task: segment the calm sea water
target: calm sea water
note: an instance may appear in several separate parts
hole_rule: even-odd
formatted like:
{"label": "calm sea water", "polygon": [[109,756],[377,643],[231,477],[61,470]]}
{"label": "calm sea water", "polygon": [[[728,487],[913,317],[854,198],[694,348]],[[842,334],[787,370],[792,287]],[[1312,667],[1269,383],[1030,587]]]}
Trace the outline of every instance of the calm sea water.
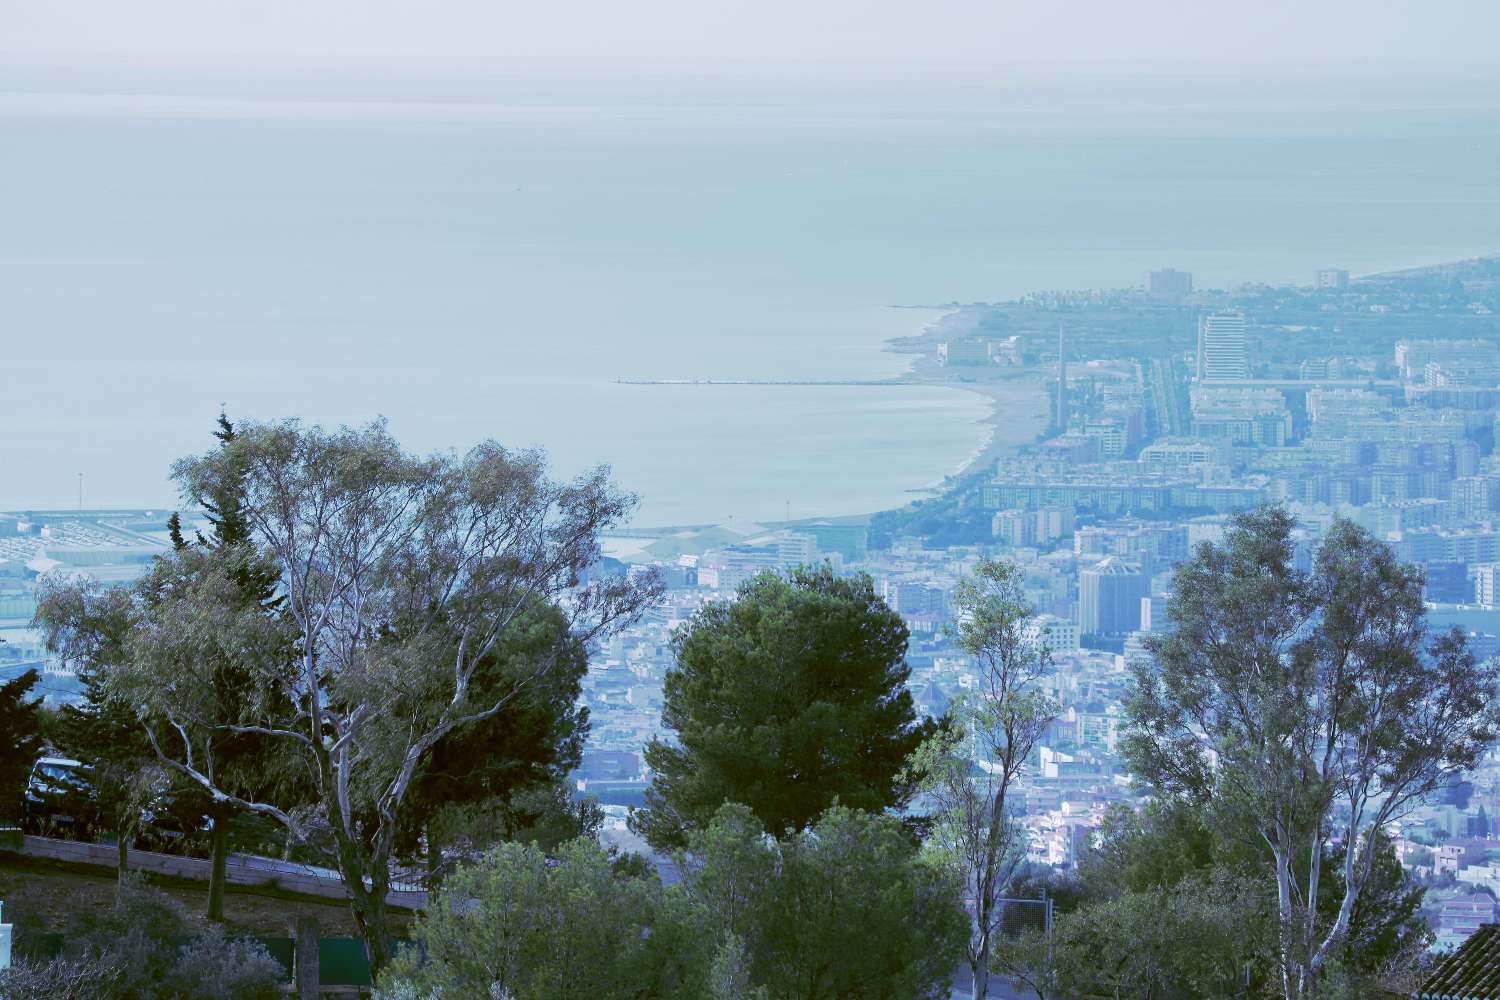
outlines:
{"label": "calm sea water", "polygon": [[935,388],[619,386],[615,378],[802,378],[888,375],[905,366],[881,341],[916,330],[933,315],[887,305],[1002,299],[1037,288],[1137,285],[1153,266],[1192,269],[1202,287],[1252,280],[1306,281],[1316,266],[1369,271],[1500,251],[1500,84],[1483,80],[1174,77],[1048,72],[1025,77],[930,71],[493,79],[486,81],[111,79],[10,70],[0,84],[0,505],[73,504],[82,470],[87,505],[167,503],[170,460],[203,447],[221,401],[235,415],[352,423],[381,415],[415,449],[462,448],[484,437],[548,448],[563,471],[605,461],[643,500],[640,525],[860,512],[894,504],[953,470],[984,440],[987,405],[974,394]]}

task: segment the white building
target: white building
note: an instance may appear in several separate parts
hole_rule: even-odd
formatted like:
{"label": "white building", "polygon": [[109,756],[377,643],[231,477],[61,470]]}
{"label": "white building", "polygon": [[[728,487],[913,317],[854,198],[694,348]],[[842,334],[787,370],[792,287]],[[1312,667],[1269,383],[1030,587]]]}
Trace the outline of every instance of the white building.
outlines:
{"label": "white building", "polygon": [[1245,345],[1245,318],[1243,312],[1210,314],[1200,317],[1198,346],[1197,379],[1202,382],[1225,382],[1242,381],[1250,377]]}
{"label": "white building", "polygon": [[1048,614],[1042,614],[1033,618],[1024,629],[1022,635],[1024,641],[1038,644],[1050,654],[1080,649],[1080,630],[1077,623]]}
{"label": "white building", "polygon": [[1332,268],[1316,270],[1314,277],[1314,286],[1320,290],[1344,290],[1348,288],[1350,274],[1347,270]]}
{"label": "white building", "polygon": [[1477,604],[1488,606],[1495,606],[1500,595],[1500,564],[1492,563],[1485,563],[1475,567],[1475,600]]}
{"label": "white building", "polygon": [[1228,442],[1222,439],[1214,440],[1186,438],[1161,439],[1142,449],[1138,459],[1141,464],[1157,468],[1186,468],[1220,466],[1230,464],[1230,448]]}

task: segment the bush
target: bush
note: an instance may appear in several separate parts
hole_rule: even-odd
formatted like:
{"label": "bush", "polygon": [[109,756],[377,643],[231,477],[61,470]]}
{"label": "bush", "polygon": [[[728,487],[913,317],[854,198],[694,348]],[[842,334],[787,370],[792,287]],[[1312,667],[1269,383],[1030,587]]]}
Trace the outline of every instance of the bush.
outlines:
{"label": "bush", "polygon": [[113,1000],[119,993],[121,970],[112,963],[102,963],[86,958],[79,959],[58,958],[48,961],[19,960],[10,969],[0,970],[0,1000]]}
{"label": "bush", "polygon": [[693,996],[657,943],[676,939],[655,873],[643,877],[616,870],[609,855],[592,842],[580,839],[563,846],[555,859],[548,859],[536,845],[499,844],[477,865],[463,865],[450,875],[413,928],[413,938],[421,947],[402,951],[381,980],[381,997],[428,997],[434,995],[474,998],[510,993],[528,1000],[626,1000],[637,997]]}
{"label": "bush", "polygon": [[178,950],[177,959],[164,983],[166,994],[179,1000],[215,1000],[219,997],[233,997],[237,1000],[274,1000],[281,995],[281,966],[258,940],[225,937],[222,929],[213,926],[207,933]]}
{"label": "bush", "polygon": [[178,904],[165,893],[145,883],[137,873],[126,873],[117,886],[114,904],[109,908],[81,912],[75,917],[64,954],[48,962],[25,958],[0,978],[0,1000],[86,1000],[275,1000],[279,995],[281,967],[258,942],[228,938],[217,926],[201,937],[180,948],[172,942],[183,937],[187,925]]}

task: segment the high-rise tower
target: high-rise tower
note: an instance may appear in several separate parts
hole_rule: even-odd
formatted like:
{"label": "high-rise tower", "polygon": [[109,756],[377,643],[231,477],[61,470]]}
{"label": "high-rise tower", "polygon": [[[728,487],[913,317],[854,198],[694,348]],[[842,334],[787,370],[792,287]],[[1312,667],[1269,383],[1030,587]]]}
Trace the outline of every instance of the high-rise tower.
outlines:
{"label": "high-rise tower", "polygon": [[1059,322],[1059,345],[1058,376],[1056,402],[1056,423],[1059,433],[1066,433],[1068,426],[1067,386],[1067,373],[1066,369],[1067,361],[1065,335],[1065,324]]}
{"label": "high-rise tower", "polygon": [[1197,377],[1200,382],[1226,382],[1243,381],[1249,377],[1245,343],[1245,318],[1243,312],[1204,315],[1200,318],[1198,346]]}

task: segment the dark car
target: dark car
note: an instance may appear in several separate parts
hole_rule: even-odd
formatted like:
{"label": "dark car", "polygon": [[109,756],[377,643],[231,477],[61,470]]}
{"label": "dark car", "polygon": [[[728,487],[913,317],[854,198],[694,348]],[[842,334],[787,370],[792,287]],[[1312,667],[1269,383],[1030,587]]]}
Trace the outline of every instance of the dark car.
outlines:
{"label": "dark car", "polygon": [[84,840],[90,839],[99,819],[97,793],[91,779],[91,767],[79,761],[62,757],[41,757],[33,766],[24,795],[25,823],[28,830],[38,834]]}

